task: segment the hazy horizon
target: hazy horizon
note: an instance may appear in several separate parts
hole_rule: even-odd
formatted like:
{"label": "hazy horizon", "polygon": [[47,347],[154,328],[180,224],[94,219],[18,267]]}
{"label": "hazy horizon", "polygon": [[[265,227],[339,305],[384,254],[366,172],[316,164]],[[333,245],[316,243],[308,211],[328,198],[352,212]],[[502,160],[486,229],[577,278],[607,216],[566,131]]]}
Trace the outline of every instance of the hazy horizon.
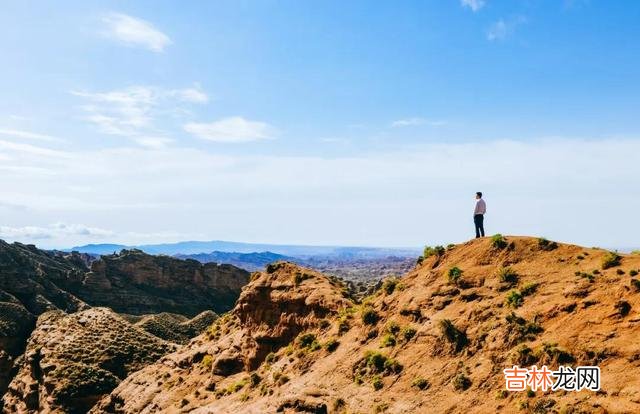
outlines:
{"label": "hazy horizon", "polygon": [[640,107],[640,3],[592,2],[406,1],[401,5],[364,2],[228,1],[176,3],[150,0],[130,3],[111,1],[71,1],[62,3],[9,2],[0,16],[0,47],[6,64],[0,67],[0,175],[0,238],[60,249],[90,243],[152,244],[182,240],[222,240],[282,244],[401,247],[460,242],[473,237],[474,192],[484,191],[488,209],[485,221],[486,232],[536,236],[588,246],[631,248],[640,245],[640,198],[638,194],[640,135],[636,108]]}

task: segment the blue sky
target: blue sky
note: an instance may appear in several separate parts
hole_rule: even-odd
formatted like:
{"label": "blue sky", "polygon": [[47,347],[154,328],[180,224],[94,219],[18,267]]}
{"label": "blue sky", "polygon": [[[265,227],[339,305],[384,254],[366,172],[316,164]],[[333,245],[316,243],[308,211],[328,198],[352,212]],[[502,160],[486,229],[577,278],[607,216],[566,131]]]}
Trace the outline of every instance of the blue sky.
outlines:
{"label": "blue sky", "polygon": [[473,191],[484,190],[488,202],[488,232],[538,235],[590,245],[639,246],[640,224],[638,110],[640,102],[640,6],[637,2],[452,0],[384,2],[218,1],[184,2],[154,1],[6,2],[0,15],[0,173],[0,237],[56,248],[86,242],[150,243],[191,239],[220,239],[261,242],[406,246],[466,240],[472,233]]}

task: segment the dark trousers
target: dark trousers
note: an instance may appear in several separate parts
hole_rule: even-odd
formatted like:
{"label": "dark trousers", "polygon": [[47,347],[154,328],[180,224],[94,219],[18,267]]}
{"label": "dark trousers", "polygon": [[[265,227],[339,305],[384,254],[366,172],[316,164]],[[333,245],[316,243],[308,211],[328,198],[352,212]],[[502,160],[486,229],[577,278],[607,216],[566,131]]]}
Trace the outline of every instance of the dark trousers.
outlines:
{"label": "dark trousers", "polygon": [[483,223],[484,216],[481,214],[477,214],[475,215],[474,216],[474,221],[476,234],[476,238],[483,237],[485,236],[484,228]]}

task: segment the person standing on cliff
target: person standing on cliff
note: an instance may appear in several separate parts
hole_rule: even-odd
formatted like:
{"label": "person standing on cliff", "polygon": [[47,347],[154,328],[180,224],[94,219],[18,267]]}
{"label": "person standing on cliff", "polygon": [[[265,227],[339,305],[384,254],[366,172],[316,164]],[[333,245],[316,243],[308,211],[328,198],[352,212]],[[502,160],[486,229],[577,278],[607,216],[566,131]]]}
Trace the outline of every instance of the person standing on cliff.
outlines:
{"label": "person standing on cliff", "polygon": [[483,222],[484,220],[484,215],[486,212],[486,204],[482,197],[482,192],[476,192],[476,203],[474,213],[474,221],[476,234],[476,238],[484,237],[485,235]]}

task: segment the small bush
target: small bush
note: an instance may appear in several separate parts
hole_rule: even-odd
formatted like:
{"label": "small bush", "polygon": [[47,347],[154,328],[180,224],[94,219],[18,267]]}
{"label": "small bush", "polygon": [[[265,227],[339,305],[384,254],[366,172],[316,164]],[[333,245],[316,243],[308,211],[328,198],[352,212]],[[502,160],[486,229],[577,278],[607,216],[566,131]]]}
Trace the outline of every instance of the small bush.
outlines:
{"label": "small bush", "polygon": [[539,356],[535,353],[528,346],[523,344],[518,348],[516,349],[515,362],[516,363],[521,366],[529,366],[534,364],[539,360]]}
{"label": "small bush", "polygon": [[443,335],[448,342],[454,345],[455,352],[458,352],[464,348],[468,343],[468,339],[465,332],[459,330],[449,319],[445,319],[440,321],[440,327]]}
{"label": "small bush", "polygon": [[412,383],[412,387],[418,388],[420,390],[425,390],[429,388],[430,384],[426,379],[420,377],[415,379]]}
{"label": "small bush", "polygon": [[602,269],[606,269],[620,265],[621,256],[614,252],[607,252],[603,258],[602,261]]}
{"label": "small bush", "polygon": [[307,334],[302,334],[298,336],[298,340],[297,340],[299,347],[311,351],[315,351],[321,348],[319,343],[316,338],[316,335],[311,333],[305,333]]}
{"label": "small bush", "polygon": [[365,307],[362,311],[362,320],[365,324],[370,325],[374,325],[378,322],[379,318],[379,316],[377,312],[371,307]]}
{"label": "small bush", "polygon": [[508,244],[505,238],[500,234],[495,234],[495,235],[491,237],[491,244],[493,248],[498,249],[504,249]]}
{"label": "small bush", "polygon": [[615,305],[616,310],[618,311],[619,315],[624,316],[628,315],[631,309],[631,305],[627,301],[623,300],[619,300]]}
{"label": "small bush", "polygon": [[388,323],[386,327],[386,331],[393,335],[396,335],[400,331],[400,327],[396,322],[392,321]]}
{"label": "small bush", "polygon": [[625,271],[621,269],[617,269],[616,272],[617,275],[621,275],[620,276],[625,274]]}
{"label": "small bush", "polygon": [[382,290],[388,295],[392,294],[395,290],[400,281],[399,278],[395,277],[391,277],[384,280],[382,287]]}
{"label": "small bush", "polygon": [[380,375],[374,375],[371,380],[371,383],[375,391],[376,390],[380,390],[384,385],[382,378]]}
{"label": "small bush", "polygon": [[502,267],[498,272],[498,277],[501,282],[506,283],[513,284],[517,283],[518,279],[518,274],[510,267]]}
{"label": "small bush", "polygon": [[274,262],[276,263],[271,263],[266,266],[266,272],[269,274],[271,274],[275,272],[284,266],[285,263],[283,262]]}
{"label": "small bush", "polygon": [[333,352],[339,347],[340,343],[340,342],[334,339],[330,339],[330,340],[326,342],[324,346],[327,351],[331,353],[332,352]]}
{"label": "small bush", "polygon": [[632,288],[633,286],[636,291],[636,292],[640,292],[640,280],[636,279],[631,279],[630,284],[631,282]]}
{"label": "small bush", "polygon": [[472,384],[471,380],[464,374],[462,373],[458,373],[455,377],[453,381],[453,385],[455,390],[460,391],[464,391],[468,389]]}
{"label": "small bush", "polygon": [[517,308],[521,306],[523,302],[523,296],[520,291],[516,290],[511,290],[507,295],[506,299],[505,303],[506,301],[507,306],[514,307],[512,308]]}
{"label": "small bush", "polygon": [[434,247],[428,246],[426,246],[423,253],[423,257],[426,259],[432,256],[440,256],[444,255],[445,251],[445,247],[439,245]]}
{"label": "small bush", "polygon": [[462,276],[463,272],[461,269],[456,266],[449,269],[448,273],[448,277],[449,283],[456,284],[456,286],[459,280]]}
{"label": "small bush", "polygon": [[381,343],[381,347],[392,347],[396,345],[396,339],[394,335],[390,333],[386,333],[383,337]]}
{"label": "small bush", "polygon": [[520,290],[522,296],[528,296],[534,293],[537,289],[539,285],[538,283],[533,282],[531,283],[525,284]]}
{"label": "small bush", "polygon": [[275,353],[271,352],[266,356],[265,361],[267,363],[272,363],[276,361],[277,360],[277,356]]}
{"label": "small bush", "polygon": [[410,327],[404,327],[401,332],[401,336],[405,341],[409,341],[410,340],[414,337],[417,331],[414,328]]}
{"label": "small bush", "polygon": [[255,387],[260,383],[262,379],[258,374],[254,372],[255,373],[251,373],[249,380],[250,378],[250,381],[251,387]]}
{"label": "small bush", "polygon": [[638,275],[638,271],[634,269],[629,271],[629,275],[632,277],[634,277]]}
{"label": "small bush", "polygon": [[201,365],[207,369],[211,369],[213,361],[213,357],[210,355],[208,354],[204,356],[201,362]]}
{"label": "small bush", "polygon": [[556,343],[549,343],[545,342],[540,349],[538,349],[534,355],[541,363],[549,365],[555,363],[559,364],[563,364],[575,362],[575,358],[568,352],[563,349],[559,348]]}
{"label": "small bush", "polygon": [[542,237],[538,239],[538,247],[542,250],[546,251],[550,251],[554,250],[558,248],[558,244],[554,241],[550,241],[545,238]]}

